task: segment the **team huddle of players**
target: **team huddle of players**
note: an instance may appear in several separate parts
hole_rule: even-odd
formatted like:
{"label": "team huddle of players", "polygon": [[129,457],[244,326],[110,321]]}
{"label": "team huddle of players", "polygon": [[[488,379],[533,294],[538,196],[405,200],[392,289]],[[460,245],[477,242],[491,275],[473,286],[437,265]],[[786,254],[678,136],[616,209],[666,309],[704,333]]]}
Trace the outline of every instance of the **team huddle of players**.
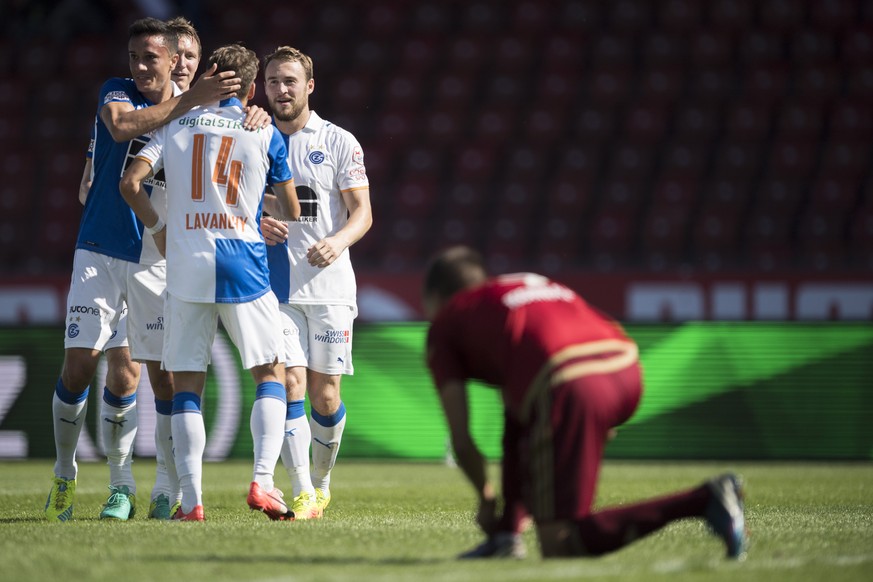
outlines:
{"label": "team huddle of players", "polygon": [[[128,520],[136,511],[136,487],[129,467],[136,427],[136,388],[142,361],[147,365],[156,405],[157,476],[149,506],[149,518],[204,521],[202,460],[206,439],[200,402],[219,316],[258,386],[250,420],[255,458],[247,504],[274,519],[319,519],[331,500],[330,477],[347,418],[340,394],[340,376],[352,373],[351,345],[356,289],[348,249],[368,231],[372,221],[363,152],[353,136],[310,111],[308,97],[314,89],[312,60],[296,49],[282,46],[264,59],[264,88],[273,117],[247,103],[256,92],[258,57],[242,45],[223,46],[210,54],[207,71],[191,84],[200,56],[200,41],[188,21],[143,19],[130,26],[130,78],[112,78],[101,87],[90,159],[80,192],[85,204],[74,260],[63,368],[52,401],[57,459],[45,512],[48,519],[66,521],[73,515],[77,470],[74,454],[87,406],[88,387],[102,352],[109,363],[98,422],[110,469],[110,494],[99,516],[103,519]],[[743,558],[747,549],[742,482],[733,474],[720,475],[696,487],[660,498],[592,511],[605,442],[636,410],[643,390],[637,347],[618,325],[561,284],[531,273],[487,277],[481,256],[461,246],[438,254],[425,273],[423,301],[431,323],[427,346],[428,362],[446,419],[458,463],[480,499],[476,519],[487,538],[462,558],[523,557],[522,530],[533,518],[544,557],[600,555],[622,547],[678,519],[701,518],[723,539],[729,558]],[[469,431],[466,384],[470,378],[488,382],[501,391],[505,417],[501,515],[484,459]],[[293,484],[290,504],[275,485],[273,472],[280,456]],[[312,407],[309,420],[303,406],[307,394]]]}
{"label": "team huddle of players", "polygon": [[[355,279],[347,249],[366,233],[372,221],[362,150],[355,137],[309,110],[309,95],[315,90],[311,58],[292,47],[281,47],[264,59],[264,88],[273,115],[247,103],[254,96],[260,63],[254,52],[238,44],[221,47],[208,56],[208,69],[193,83],[202,53],[197,31],[183,17],[164,22],[148,17],[130,25],[128,46],[130,78],[111,78],[102,85],[80,196],[84,209],[76,246],[68,305],[64,363],[52,402],[57,458],[45,513],[49,519],[65,521],[73,516],[77,470],[75,453],[88,402],[89,384],[104,353],[108,369],[101,402],[99,428],[110,470],[110,493],[99,518],[127,520],[136,512],[136,485],[131,472],[132,449],[137,429],[136,391],[143,362],[155,394],[157,475],[150,497],[149,518],[203,521],[202,460],[206,438],[200,403],[219,316],[257,385],[251,420],[255,461],[247,504],[274,519],[320,518],[330,501],[330,477],[345,425],[345,408],[340,397],[340,376],[353,373],[351,354],[352,324],[357,312]],[[287,502],[272,478],[280,456],[292,481],[293,499]],[[308,391],[311,407],[309,420],[303,405]]]}

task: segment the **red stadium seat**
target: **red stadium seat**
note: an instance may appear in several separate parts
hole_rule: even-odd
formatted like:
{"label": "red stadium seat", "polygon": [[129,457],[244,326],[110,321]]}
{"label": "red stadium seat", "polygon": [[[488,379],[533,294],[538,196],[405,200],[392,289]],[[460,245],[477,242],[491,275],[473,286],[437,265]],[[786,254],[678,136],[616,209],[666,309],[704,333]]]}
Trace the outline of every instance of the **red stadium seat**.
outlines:
{"label": "red stadium seat", "polygon": [[474,120],[473,133],[472,138],[480,143],[496,146],[508,142],[518,129],[518,114],[513,107],[498,107],[480,108]]}
{"label": "red stadium seat", "polygon": [[672,33],[680,33],[689,32],[698,29],[702,21],[702,8],[701,3],[694,0],[668,0],[660,6],[658,17],[659,28]]}
{"label": "red stadium seat", "polygon": [[715,150],[714,155],[713,177],[722,179],[745,180],[755,175],[760,169],[763,163],[761,152],[761,146],[754,142],[745,142],[741,143],[726,141],[722,141]]}
{"label": "red stadium seat", "polygon": [[672,34],[662,29],[652,29],[641,41],[641,56],[647,68],[656,67],[676,67],[684,64],[688,56],[688,42],[686,37],[682,35]]}
{"label": "red stadium seat", "polygon": [[803,64],[832,65],[836,60],[837,40],[832,33],[820,30],[804,30],[794,34],[790,41],[789,57],[792,62],[799,65]]}
{"label": "red stadium seat", "polygon": [[607,66],[593,70],[590,76],[588,90],[591,102],[599,106],[612,105],[626,101],[631,94],[632,80],[632,74],[630,68],[620,67],[611,67]]}
{"label": "red stadium seat", "polygon": [[797,30],[803,28],[805,15],[805,2],[801,2],[789,0],[769,0],[761,3],[760,12],[760,21],[763,29],[768,32],[772,31],[781,32],[792,32]]}
{"label": "red stadium seat", "polygon": [[546,207],[545,211],[546,221],[553,219],[569,221],[576,224],[581,224],[590,211],[592,199],[592,184],[578,181],[555,180],[548,190],[548,195],[545,200]]}
{"label": "red stadium seat", "polygon": [[573,132],[575,137],[588,143],[601,143],[611,140],[616,134],[617,115],[614,106],[610,104],[604,104],[596,106],[581,107],[574,113],[575,117],[571,122],[573,126]]}
{"label": "red stadium seat", "polygon": [[553,24],[553,14],[554,7],[549,5],[549,3],[532,0],[528,0],[515,3],[514,9],[510,21],[510,26],[516,35],[523,36],[530,36],[539,35],[548,31],[550,32]]}
{"label": "red stadium seat", "polygon": [[762,66],[754,66],[748,69],[744,76],[742,88],[743,99],[763,104],[772,104],[786,96],[790,88],[788,71],[787,67],[781,64]]}
{"label": "red stadium seat", "polygon": [[857,140],[833,140],[824,144],[822,155],[820,172],[822,176],[844,178],[858,178],[865,175],[869,175],[870,165],[871,145],[869,141]]}
{"label": "red stadium seat", "polygon": [[544,105],[531,110],[521,117],[520,121],[522,125],[523,136],[526,142],[538,147],[550,147],[559,141],[567,130],[563,111],[559,111],[555,106],[549,107]]}
{"label": "red stadium seat", "polygon": [[817,150],[817,140],[811,139],[787,140],[775,141],[771,146],[767,169],[768,174],[777,178],[794,179],[801,179],[810,177],[815,165]]}
{"label": "red stadium seat", "polygon": [[669,108],[656,103],[644,102],[633,105],[626,111],[624,129],[622,137],[622,141],[629,144],[652,145],[661,141],[667,131]]}
{"label": "red stadium seat", "polygon": [[424,101],[423,79],[421,72],[399,72],[388,77],[385,81],[383,88],[383,97],[381,109],[385,110],[402,109],[410,109],[417,110],[422,108]]}
{"label": "red stadium seat", "polygon": [[821,103],[828,102],[839,95],[841,90],[842,80],[839,70],[835,66],[823,65],[809,65],[811,66],[796,69],[793,94],[799,98],[815,103]]}
{"label": "red stadium seat", "polygon": [[837,37],[841,44],[840,51],[841,59],[845,62],[851,65],[869,65],[873,64],[873,26],[869,25],[863,26],[849,30]]}
{"label": "red stadium seat", "polygon": [[480,144],[473,144],[464,146],[458,150],[452,165],[454,178],[462,180],[487,180],[493,177],[496,165],[495,152],[493,148],[487,147]]}
{"label": "red stadium seat", "polygon": [[591,46],[591,54],[592,62],[602,69],[606,70],[616,67],[627,67],[633,64],[634,49],[633,36],[610,33],[601,33],[592,39]]}
{"label": "red stadium seat", "polygon": [[788,101],[779,108],[776,121],[776,138],[809,139],[816,139],[820,137],[824,127],[824,112],[823,107],[804,102]]}
{"label": "red stadium seat", "polygon": [[727,31],[735,31],[740,32],[749,30],[752,26],[754,11],[752,0],[715,0],[710,3],[709,12],[709,21],[712,26]]}
{"label": "red stadium seat", "polygon": [[809,0],[809,15],[811,22],[815,22],[817,28],[838,31],[854,24],[857,16],[857,2],[854,0]]}
{"label": "red stadium seat", "polygon": [[736,74],[731,67],[717,65],[712,67],[705,65],[688,72],[687,91],[688,97],[696,103],[707,104],[721,104],[729,100],[735,91],[739,81]]}
{"label": "red stadium seat", "polygon": [[716,67],[727,67],[732,64],[733,54],[733,45],[732,40],[728,33],[712,29],[704,29],[691,33],[689,55],[693,64],[700,70],[709,70]]}
{"label": "red stadium seat", "polygon": [[737,39],[737,55],[740,61],[747,67],[764,67],[776,65],[784,61],[783,47],[784,43],[784,35],[774,31],[766,31],[753,29],[739,35]]}
{"label": "red stadium seat", "polygon": [[529,95],[529,88],[527,83],[522,79],[515,75],[504,73],[492,75],[484,82],[484,106],[489,107],[516,107],[523,95]]}
{"label": "red stadium seat", "polygon": [[847,95],[853,98],[866,99],[868,100],[873,98],[873,65],[864,64],[847,70],[844,75],[844,80],[846,85]]}
{"label": "red stadium seat", "polygon": [[612,2],[607,3],[609,12],[608,16],[611,25],[615,30],[627,33],[638,33],[647,29],[653,20],[653,8],[652,3],[646,0],[615,0]]}
{"label": "red stadium seat", "polygon": [[808,205],[809,211],[819,214],[827,214],[833,212],[846,214],[852,211],[858,203],[861,190],[857,179],[837,177],[822,177],[815,181],[810,190]]}
{"label": "red stadium seat", "polygon": [[578,35],[569,34],[551,33],[547,38],[543,40],[542,57],[542,68],[547,71],[551,70],[568,71],[575,71],[582,60],[583,53],[582,46],[582,41]]}
{"label": "red stadium seat", "polygon": [[655,157],[653,148],[642,145],[628,145],[619,146],[613,150],[608,167],[609,176],[626,180],[646,179],[650,178],[654,169]]}
{"label": "red stadium seat", "polygon": [[466,114],[462,109],[457,108],[431,110],[423,119],[425,138],[428,144],[438,147],[454,144],[460,141],[464,136],[465,126],[464,126]]}
{"label": "red stadium seat", "polygon": [[503,172],[506,177],[507,182],[539,182],[541,185],[546,177],[547,170],[546,153],[542,148],[535,148],[528,145],[516,145],[510,147],[505,154],[507,165]]}
{"label": "red stadium seat", "polygon": [[719,132],[722,121],[722,112],[719,107],[712,105],[692,103],[679,107],[675,113],[673,132],[674,139],[682,143],[697,144],[707,144],[713,140]]}
{"label": "red stadium seat", "polygon": [[773,108],[766,104],[743,101],[738,101],[731,105],[725,112],[725,135],[730,141],[743,142],[762,142],[770,132]]}
{"label": "red stadium seat", "polygon": [[641,73],[639,93],[641,98],[644,102],[665,104],[673,104],[680,96],[684,88],[684,72],[679,67],[667,67],[663,68],[650,68]]}
{"label": "red stadium seat", "polygon": [[708,163],[709,148],[694,142],[679,142],[666,143],[662,148],[662,156],[660,169],[662,177],[671,178],[699,178],[705,173]]}
{"label": "red stadium seat", "polygon": [[529,48],[527,41],[518,37],[517,33],[511,32],[495,40],[494,51],[494,61],[493,65],[495,70],[500,72],[517,73],[521,71],[526,71],[530,66],[535,55]]}
{"label": "red stadium seat", "polygon": [[479,0],[463,4],[460,17],[460,22],[461,26],[466,32],[477,33],[493,32],[499,30],[502,19],[502,11],[499,6],[489,2]]}
{"label": "red stadium seat", "polygon": [[762,181],[757,188],[754,195],[753,213],[765,215],[777,215],[792,218],[796,215],[803,201],[807,186],[806,182],[795,175],[784,179],[776,178],[769,178]]}
{"label": "red stadium seat", "polygon": [[830,137],[835,140],[856,139],[860,141],[873,137],[873,104],[863,100],[855,99],[838,100],[833,106],[830,117]]}

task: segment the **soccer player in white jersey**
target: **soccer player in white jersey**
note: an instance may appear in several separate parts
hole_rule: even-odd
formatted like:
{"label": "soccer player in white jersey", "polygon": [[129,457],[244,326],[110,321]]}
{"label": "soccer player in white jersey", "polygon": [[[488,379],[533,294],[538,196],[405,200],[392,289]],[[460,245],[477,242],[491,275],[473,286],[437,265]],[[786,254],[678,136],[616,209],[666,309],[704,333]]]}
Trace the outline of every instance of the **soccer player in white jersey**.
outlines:
{"label": "soccer player in white jersey", "polygon": [[[300,216],[300,208],[283,140],[273,126],[252,134],[243,130],[243,106],[254,95],[258,61],[254,52],[238,44],[218,48],[208,60],[219,69],[237,71],[243,87],[234,97],[196,109],[159,130],[126,171],[119,186],[123,196],[148,230],[155,233],[159,246],[166,246],[167,267],[166,330],[162,365],[175,376],[172,425],[176,466],[182,490],[181,506],[172,519],[203,522],[202,457],[205,446],[205,429],[201,412],[201,399],[219,315],[246,366],[258,386],[251,418],[255,463],[247,501],[251,508],[265,512],[271,519],[285,519],[290,513],[280,490],[274,487],[273,472],[281,452],[285,412],[284,351],[276,296],[271,292],[265,245],[259,223],[262,205],[289,221]],[[144,179],[163,168],[168,186],[166,226],[142,187]],[[274,195],[265,200],[264,183],[271,185]]]}
{"label": "soccer player in white jersey", "polygon": [[[129,159],[147,139],[147,133],[194,107],[239,90],[239,80],[231,73],[204,75],[190,92],[176,97],[170,75],[176,63],[177,39],[162,21],[142,18],[130,26],[128,46],[131,79],[110,78],[101,89],[95,122],[92,174],[79,231],[68,298],[64,364],[52,400],[56,458],[53,483],[44,511],[49,520],[66,521],[73,516],[77,473],[76,448],[85,417],[90,381],[94,376],[102,350],[106,353],[108,369],[100,413],[100,430],[110,470],[110,495],[100,514],[101,519],[128,520],[135,512],[135,487],[130,464],[137,423],[135,394],[140,372],[139,360],[147,363],[156,399],[173,397],[170,377],[160,371],[163,307],[162,297],[165,265],[152,240],[118,194],[118,179]],[[130,347],[124,329],[118,325],[129,303],[137,306],[129,315]],[[163,197],[163,189],[155,186],[150,192],[157,198]]]}
{"label": "soccer player in white jersey", "polygon": [[[292,508],[296,519],[319,518],[330,501],[330,473],[335,463],[346,420],[345,408],[339,392],[342,374],[352,374],[352,323],[357,314],[356,283],[348,249],[368,231],[372,223],[369,187],[361,147],[352,134],[323,119],[309,108],[309,96],[315,87],[312,58],[291,47],[281,47],[265,58],[265,87],[274,122],[285,138],[302,208],[302,217],[285,225],[266,218],[263,224],[266,233],[287,233],[287,238],[268,239],[268,243],[281,241],[268,249],[272,288],[280,300],[287,354],[285,381],[288,402],[282,460],[291,479],[294,497]],[[312,419],[307,423],[303,402],[308,391]]]}

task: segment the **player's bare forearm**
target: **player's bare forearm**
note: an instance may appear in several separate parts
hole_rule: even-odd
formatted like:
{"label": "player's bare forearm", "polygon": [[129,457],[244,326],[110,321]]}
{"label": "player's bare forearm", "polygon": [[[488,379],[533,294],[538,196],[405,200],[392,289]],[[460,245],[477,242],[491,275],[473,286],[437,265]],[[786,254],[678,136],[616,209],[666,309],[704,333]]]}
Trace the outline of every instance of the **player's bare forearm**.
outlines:
{"label": "player's bare forearm", "polygon": [[296,187],[293,179],[279,184],[274,184],[272,188],[281,212],[279,215],[283,220],[297,220],[301,215],[301,206],[296,191]]}
{"label": "player's bare forearm", "polygon": [[322,268],[328,266],[337,260],[345,250],[363,237],[372,225],[372,215],[369,197],[369,190],[365,188],[352,191],[343,191],[342,194],[349,212],[349,218],[346,224],[334,234],[319,241],[307,250],[307,258],[310,265]]}
{"label": "player's bare forearm", "polygon": [[450,380],[441,385],[438,390],[451,438],[453,448],[458,465],[462,470],[475,489],[481,501],[494,499],[494,491],[487,479],[487,465],[484,457],[476,446],[469,429],[469,416],[466,391],[466,383],[458,380]]}
{"label": "player's bare forearm", "polygon": [[151,165],[140,159],[135,159],[126,170],[119,184],[120,193],[142,223],[147,227],[151,228],[158,222],[159,217],[152,204],[150,198],[143,188],[142,182],[151,172]]}
{"label": "player's bare forearm", "polygon": [[84,168],[82,178],[80,182],[79,193],[79,201],[84,206],[87,200],[87,197],[90,190],[91,182],[91,177],[92,161],[90,158],[86,158],[86,162]]}
{"label": "player's bare forearm", "polygon": [[185,93],[149,107],[136,109],[128,102],[111,102],[101,108],[100,115],[114,141],[121,143],[152,131],[183,115],[195,106],[208,104],[233,95],[240,87],[239,81],[232,70],[215,74],[215,64],[211,69],[203,74],[191,88]]}

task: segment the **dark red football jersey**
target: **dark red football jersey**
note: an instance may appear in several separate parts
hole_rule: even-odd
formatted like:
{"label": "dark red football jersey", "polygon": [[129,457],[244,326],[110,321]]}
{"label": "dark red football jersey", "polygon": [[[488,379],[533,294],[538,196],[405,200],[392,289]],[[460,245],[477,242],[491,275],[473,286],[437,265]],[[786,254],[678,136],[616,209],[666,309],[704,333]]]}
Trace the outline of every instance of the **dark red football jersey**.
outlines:
{"label": "dark red football jersey", "polygon": [[438,387],[448,380],[479,380],[498,387],[503,391],[505,404],[513,411],[519,411],[531,382],[551,356],[566,347],[600,340],[615,339],[630,341],[618,324],[590,306],[572,290],[543,276],[527,273],[497,276],[479,287],[459,293],[446,303],[434,319],[428,334],[427,359],[435,383]]}

